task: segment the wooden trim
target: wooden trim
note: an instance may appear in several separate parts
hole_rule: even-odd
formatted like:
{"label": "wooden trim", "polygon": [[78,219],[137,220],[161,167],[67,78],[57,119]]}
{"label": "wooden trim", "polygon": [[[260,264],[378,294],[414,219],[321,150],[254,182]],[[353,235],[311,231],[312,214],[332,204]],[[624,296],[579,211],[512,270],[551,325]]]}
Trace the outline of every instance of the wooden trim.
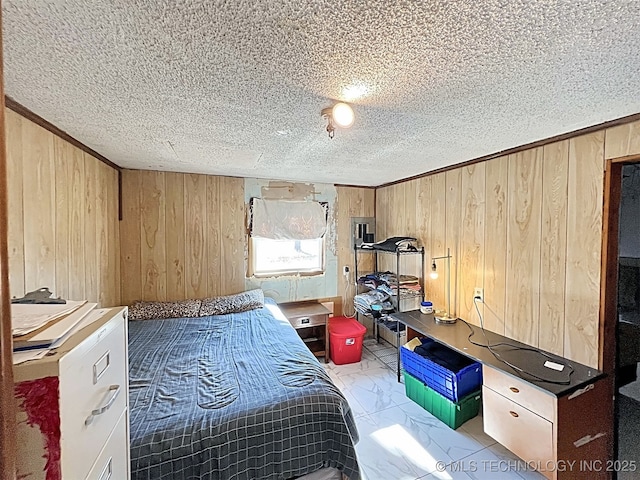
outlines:
{"label": "wooden trim", "polygon": [[601,288],[599,328],[599,369],[606,373],[615,375],[616,359],[617,303],[619,219],[622,171],[623,164],[615,161],[609,160],[606,165],[604,183],[603,212],[602,250],[601,265]]}
{"label": "wooden trim", "polygon": [[633,155],[628,155],[623,157],[619,157],[608,160],[610,161],[612,165],[619,164],[623,164],[640,163],[640,154],[635,154]]}
{"label": "wooden trim", "polygon": [[636,154],[632,155],[629,155],[621,157],[614,158],[609,160],[614,164],[619,163],[636,163],[640,162],[640,154]]}
{"label": "wooden trim", "polygon": [[611,439],[608,443],[610,460],[617,458],[618,450],[618,425],[617,421],[618,413],[618,404],[612,400],[616,397],[616,363],[618,320],[617,308],[618,298],[618,264],[619,224],[622,183],[622,169],[625,164],[640,162],[640,155],[630,155],[605,161],[605,169],[603,207],[601,275],[601,288],[599,326],[599,369],[610,375],[609,388],[606,404],[602,404],[602,410],[612,417]]}
{"label": "wooden trim", "polygon": [[606,161],[604,182],[603,211],[602,251],[601,262],[601,290],[599,324],[599,369],[610,375],[608,386],[608,395],[603,399],[602,411],[611,418],[609,422],[608,459],[615,460],[618,454],[618,403],[613,400],[616,396],[616,361],[618,324],[617,303],[619,215],[622,173],[623,164],[610,161]]}
{"label": "wooden trim", "polygon": [[3,96],[6,106],[15,112],[56,135],[116,170],[120,171],[121,167],[114,163],[68,134],[11,98],[7,96]]}
{"label": "wooden trim", "polygon": [[[380,185],[375,188],[382,188],[424,177],[468,166],[503,156],[517,153],[538,147],[587,134],[640,120],[640,113],[634,114],[580,129],[551,137],[523,145],[500,151],[466,161],[402,179]],[[628,157],[621,157],[625,159]]]}
{"label": "wooden trim", "polygon": [[[0,105],[0,150],[0,471],[7,480],[15,479],[16,469],[16,421],[13,374],[13,346],[11,324],[10,293],[8,271],[9,267],[8,254],[8,218],[7,165],[5,123],[5,114],[4,105]],[[0,102],[4,103],[2,37],[0,30]],[[0,4],[0,26],[2,23],[2,9]]]}
{"label": "wooden trim", "polygon": [[[377,189],[374,189],[373,196],[373,218],[376,219],[377,217]],[[375,233],[376,239],[376,241],[381,241],[382,239],[378,237],[378,232]]]}
{"label": "wooden trim", "polygon": [[118,192],[117,191],[118,199],[118,220],[121,221],[123,220],[123,208],[122,195],[123,191],[122,186],[122,170],[118,168],[117,176],[118,186],[117,184]]}
{"label": "wooden trim", "polygon": [[379,187],[373,186],[362,185],[346,184],[332,184],[336,187],[342,187],[355,188],[374,189]]}

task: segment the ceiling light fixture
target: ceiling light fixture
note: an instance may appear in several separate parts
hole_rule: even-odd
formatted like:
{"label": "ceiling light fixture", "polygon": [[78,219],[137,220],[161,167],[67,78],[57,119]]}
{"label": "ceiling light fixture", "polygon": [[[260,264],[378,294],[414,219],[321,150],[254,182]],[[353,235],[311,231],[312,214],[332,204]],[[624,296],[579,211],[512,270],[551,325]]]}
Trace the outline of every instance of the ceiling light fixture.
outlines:
{"label": "ceiling light fixture", "polygon": [[329,135],[329,138],[333,138],[334,134],[335,126],[346,128],[350,127],[354,121],[354,113],[352,109],[348,104],[340,102],[335,104],[333,107],[322,108],[321,115],[327,119],[328,123],[326,129]]}

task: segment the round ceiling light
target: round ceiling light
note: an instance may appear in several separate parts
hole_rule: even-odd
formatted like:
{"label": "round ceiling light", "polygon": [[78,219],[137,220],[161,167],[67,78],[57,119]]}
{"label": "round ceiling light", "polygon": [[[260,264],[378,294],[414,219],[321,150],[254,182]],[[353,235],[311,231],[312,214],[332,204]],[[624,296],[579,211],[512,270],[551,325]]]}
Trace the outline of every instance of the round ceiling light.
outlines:
{"label": "round ceiling light", "polygon": [[344,128],[348,128],[353,124],[354,120],[354,113],[352,109],[348,104],[340,102],[336,104],[332,107],[332,118],[335,123],[339,126]]}

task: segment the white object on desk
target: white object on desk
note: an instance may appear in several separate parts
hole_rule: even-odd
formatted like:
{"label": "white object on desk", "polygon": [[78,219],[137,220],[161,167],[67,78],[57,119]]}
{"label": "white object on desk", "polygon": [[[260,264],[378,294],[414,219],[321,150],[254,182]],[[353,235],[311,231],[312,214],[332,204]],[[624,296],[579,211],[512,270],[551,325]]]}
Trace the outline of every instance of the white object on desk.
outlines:
{"label": "white object on desk", "polygon": [[544,364],[545,367],[558,371],[562,371],[564,369],[564,365],[550,361],[546,360]]}

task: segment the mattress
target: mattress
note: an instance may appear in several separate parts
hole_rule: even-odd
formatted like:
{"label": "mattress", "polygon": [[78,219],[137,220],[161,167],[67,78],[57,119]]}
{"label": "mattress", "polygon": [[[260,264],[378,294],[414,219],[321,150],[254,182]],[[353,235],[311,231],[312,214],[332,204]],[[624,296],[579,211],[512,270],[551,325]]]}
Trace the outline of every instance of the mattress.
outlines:
{"label": "mattress", "polygon": [[130,421],[132,479],[285,479],[298,477],[328,467],[336,468],[352,480],[360,478],[354,446],[358,439],[355,423],[348,403],[272,300],[267,300],[264,308],[237,314],[181,319],[130,321],[129,326]]}

